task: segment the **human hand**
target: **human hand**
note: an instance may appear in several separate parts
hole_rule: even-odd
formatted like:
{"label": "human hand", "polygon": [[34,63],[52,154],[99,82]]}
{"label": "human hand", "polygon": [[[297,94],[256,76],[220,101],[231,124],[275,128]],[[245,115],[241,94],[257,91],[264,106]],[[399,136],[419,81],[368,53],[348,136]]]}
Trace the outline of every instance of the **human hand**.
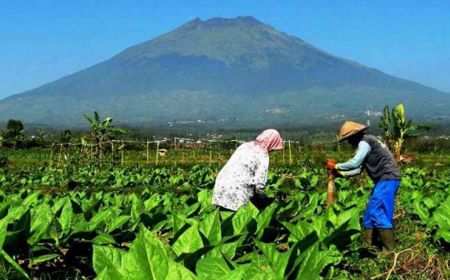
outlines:
{"label": "human hand", "polygon": [[337,162],[336,161],[336,160],[331,159],[327,159],[326,164],[327,169],[330,170],[335,170]]}

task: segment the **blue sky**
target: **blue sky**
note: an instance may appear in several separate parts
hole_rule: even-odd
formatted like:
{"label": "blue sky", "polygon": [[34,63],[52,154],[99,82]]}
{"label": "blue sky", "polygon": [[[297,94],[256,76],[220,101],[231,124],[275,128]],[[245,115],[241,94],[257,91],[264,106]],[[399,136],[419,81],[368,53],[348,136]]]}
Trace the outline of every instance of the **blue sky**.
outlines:
{"label": "blue sky", "polygon": [[339,56],[354,60],[366,65],[400,77],[409,79],[450,92],[450,1],[381,0],[373,1],[320,0],[308,1],[251,1],[247,0],[207,1],[167,0],[163,1],[69,0],[62,1],[36,0],[22,1],[2,1],[0,8],[0,98],[30,89],[85,68],[110,57],[128,47],[169,31],[196,17],[203,19],[214,17],[232,17],[250,15],[280,30],[303,39],[322,49]]}

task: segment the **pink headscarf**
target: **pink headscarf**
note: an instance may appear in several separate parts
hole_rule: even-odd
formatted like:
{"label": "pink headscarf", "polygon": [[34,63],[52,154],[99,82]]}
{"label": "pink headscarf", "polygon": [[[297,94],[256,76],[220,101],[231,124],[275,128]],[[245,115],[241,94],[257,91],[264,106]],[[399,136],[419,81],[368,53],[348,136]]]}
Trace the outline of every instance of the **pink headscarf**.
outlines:
{"label": "pink headscarf", "polygon": [[255,141],[254,141],[256,145],[260,146],[268,152],[270,152],[274,150],[279,150],[284,148],[283,141],[278,131],[274,129],[268,129],[266,130],[265,130],[257,137]]}

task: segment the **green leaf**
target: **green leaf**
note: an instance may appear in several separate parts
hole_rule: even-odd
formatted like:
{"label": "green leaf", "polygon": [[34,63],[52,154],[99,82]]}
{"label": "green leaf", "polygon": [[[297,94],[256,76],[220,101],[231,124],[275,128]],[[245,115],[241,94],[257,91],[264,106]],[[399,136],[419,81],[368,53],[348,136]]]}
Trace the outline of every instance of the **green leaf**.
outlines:
{"label": "green leaf", "polygon": [[315,216],[316,214],[316,210],[319,206],[319,193],[314,193],[310,196],[309,201],[309,202],[302,210],[302,214],[304,217]]}
{"label": "green leaf", "polygon": [[176,279],[191,280],[195,280],[196,278],[194,274],[189,270],[182,265],[173,261],[169,261],[169,270],[166,278],[163,279]]}
{"label": "green leaf", "polygon": [[223,256],[229,259],[233,259],[235,257],[236,253],[238,247],[242,245],[245,239],[245,236],[241,236],[237,241],[224,243],[215,247],[209,252],[207,253],[207,257],[221,257]]}
{"label": "green leaf", "polygon": [[184,253],[191,253],[196,251],[204,246],[200,235],[198,230],[198,226],[194,224],[194,226],[189,227],[175,242],[172,247],[174,251],[177,255],[180,255]]}
{"label": "green leaf", "polygon": [[125,253],[125,251],[119,249],[103,246],[99,246],[93,245],[93,264],[94,270],[98,276],[101,272],[101,277],[97,277],[100,279],[125,279],[123,272],[123,260]]}
{"label": "green leaf", "polygon": [[43,255],[36,257],[32,258],[30,262],[31,265],[34,265],[51,260],[56,258],[59,257],[59,254],[56,254],[52,253],[54,254],[49,254]]}
{"label": "green leaf", "polygon": [[278,252],[277,248],[273,244],[269,244],[258,241],[256,241],[256,244],[266,257],[267,258],[272,269],[279,278],[279,280],[283,278],[287,267],[290,255],[290,251],[286,253],[282,253]]}
{"label": "green leaf", "polygon": [[52,210],[55,214],[57,212],[65,205],[66,201],[69,198],[62,198],[64,199],[59,199],[55,201],[54,202],[53,207],[52,205]]}
{"label": "green leaf", "polygon": [[245,267],[241,267],[228,273],[219,278],[216,279],[218,280],[239,280],[248,279],[248,277],[245,277],[247,271]]}
{"label": "green leaf", "polygon": [[227,263],[224,259],[223,257],[208,257],[198,261],[196,267],[196,272],[199,277],[205,279],[214,279],[219,278],[223,275],[229,273],[230,269]]}
{"label": "green leaf", "polygon": [[91,231],[96,231],[99,229],[100,225],[106,223],[106,222],[111,214],[111,210],[109,209],[107,209],[105,210],[100,211],[96,214],[95,214],[89,222],[88,230]]}
{"label": "green leaf", "polygon": [[7,217],[6,217],[1,220],[0,221],[0,251],[3,247],[3,245],[6,237],[7,231],[7,227],[9,222],[9,218]]}
{"label": "green leaf", "polygon": [[38,207],[34,210],[34,214],[32,220],[31,228],[30,233],[31,231],[31,235],[27,240],[30,245],[34,244],[40,240],[42,236],[46,234],[51,224],[52,220],[52,214],[50,206],[45,202]]}
{"label": "green leaf", "polygon": [[149,279],[153,280],[166,279],[169,271],[169,263],[171,260],[168,255],[165,247],[162,242],[155,237],[152,233],[145,229],[142,229],[135,240],[132,244],[128,253],[125,257],[123,262],[124,274],[125,275],[134,279]]}
{"label": "green leaf", "polygon": [[320,251],[319,247],[319,243],[316,243],[315,245],[309,248],[306,252],[302,253],[302,257],[303,261],[300,266],[300,268],[296,277],[297,280],[310,279],[320,279],[320,275],[324,268],[328,265],[334,263],[338,260],[339,256],[336,255],[337,251],[330,250],[326,251]]}
{"label": "green leaf", "polygon": [[211,205],[212,195],[212,191],[211,191],[207,189],[204,189],[199,192],[198,191],[197,198],[198,196],[198,201],[202,206],[202,208],[206,208],[207,206]]}
{"label": "green leaf", "polygon": [[55,242],[57,247],[59,248],[60,243],[60,239],[62,236],[62,230],[59,221],[55,218],[54,217],[49,227],[48,233],[51,239],[52,238]]}
{"label": "green leaf", "polygon": [[440,239],[440,238],[444,239],[447,243],[450,243],[450,229],[448,228],[441,228],[437,230],[434,236],[434,239],[435,241]]}
{"label": "green leaf", "polygon": [[111,232],[117,229],[120,229],[124,224],[130,220],[130,218],[129,216],[121,215],[123,216],[114,217],[113,219],[109,220],[107,226],[108,232]]}
{"label": "green leaf", "polygon": [[450,242],[450,196],[446,201],[439,206],[434,212],[432,217],[433,223],[435,223],[438,227],[438,229],[434,237],[435,240],[439,240],[437,239],[442,238],[447,242]]}
{"label": "green leaf", "polygon": [[187,269],[181,265],[175,262],[170,258],[165,244],[152,233],[143,227],[131,245],[128,252],[123,250],[104,246],[94,246],[93,263],[94,269],[97,274],[97,279],[140,279],[195,279],[195,276]]}
{"label": "green leaf", "polygon": [[67,199],[62,209],[61,214],[58,220],[61,225],[61,229],[64,235],[65,233],[65,235],[69,234],[72,222],[73,212],[72,205],[70,199]]}
{"label": "green leaf", "polygon": [[253,204],[249,203],[248,204],[238,210],[232,218],[232,224],[234,236],[242,233],[248,231],[248,227],[247,227],[252,220],[258,215],[258,210]]}
{"label": "green leaf", "polygon": [[314,231],[314,230],[313,226],[309,223],[305,221],[299,221],[295,226],[294,224],[287,222],[282,222],[282,224],[291,234],[289,237],[289,241],[295,242],[298,241],[302,240],[312,232]]}
{"label": "green leaf", "polygon": [[132,206],[131,207],[131,218],[132,222],[136,222],[144,212],[145,211],[145,207],[141,199],[139,199],[134,193],[131,197]]}
{"label": "green leaf", "polygon": [[25,278],[28,279],[30,279],[28,275],[24,269],[18,264],[3,250],[1,250],[0,253],[3,258],[16,270]]}
{"label": "green leaf", "polygon": [[256,218],[257,226],[256,235],[257,233],[257,238],[260,239],[264,233],[264,229],[269,226],[270,223],[277,207],[277,204],[273,203],[270,206],[265,209],[260,213],[258,215]]}
{"label": "green leaf", "polygon": [[199,226],[199,230],[203,233],[210,243],[210,244],[214,245],[220,242],[222,238],[220,216],[219,210],[218,207],[215,211],[207,215],[204,219],[200,221]]}
{"label": "green leaf", "polygon": [[92,240],[94,244],[100,245],[115,244],[116,242],[114,238],[110,235],[105,233],[100,233]]}
{"label": "green leaf", "polygon": [[161,198],[159,194],[153,194],[150,198],[144,201],[144,207],[146,212],[150,212],[153,208],[157,207],[161,201]]}
{"label": "green leaf", "polygon": [[41,193],[38,191],[27,196],[22,203],[23,206],[28,207],[29,207],[34,203],[38,201],[38,197],[39,197]]}

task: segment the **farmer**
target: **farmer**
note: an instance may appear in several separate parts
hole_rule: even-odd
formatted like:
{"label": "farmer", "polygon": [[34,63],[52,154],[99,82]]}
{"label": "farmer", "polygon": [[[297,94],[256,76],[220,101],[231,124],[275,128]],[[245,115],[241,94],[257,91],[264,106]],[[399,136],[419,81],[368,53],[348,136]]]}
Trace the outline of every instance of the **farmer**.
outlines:
{"label": "farmer", "polygon": [[283,141],[278,131],[273,129],[269,129],[264,131],[253,141],[245,143],[239,146],[225,165],[220,171],[216,179],[214,189],[212,203],[228,210],[236,211],[241,207],[245,205],[252,199],[252,201],[265,200],[264,190],[268,175],[269,159],[269,153],[275,150],[283,149]]}
{"label": "farmer", "polygon": [[334,170],[340,175],[346,177],[357,175],[364,168],[375,184],[372,190],[363,219],[364,235],[364,240],[369,246],[373,245],[374,236],[378,235],[382,244],[384,250],[392,251],[395,246],[393,227],[394,202],[396,193],[400,183],[400,176],[396,161],[387,147],[374,136],[363,133],[368,127],[362,124],[350,121],[346,121],[341,128],[340,133],[340,141],[346,140],[355,148],[357,148],[356,153],[352,159],[343,163],[335,163],[335,161],[328,161],[327,165],[328,169]]}

